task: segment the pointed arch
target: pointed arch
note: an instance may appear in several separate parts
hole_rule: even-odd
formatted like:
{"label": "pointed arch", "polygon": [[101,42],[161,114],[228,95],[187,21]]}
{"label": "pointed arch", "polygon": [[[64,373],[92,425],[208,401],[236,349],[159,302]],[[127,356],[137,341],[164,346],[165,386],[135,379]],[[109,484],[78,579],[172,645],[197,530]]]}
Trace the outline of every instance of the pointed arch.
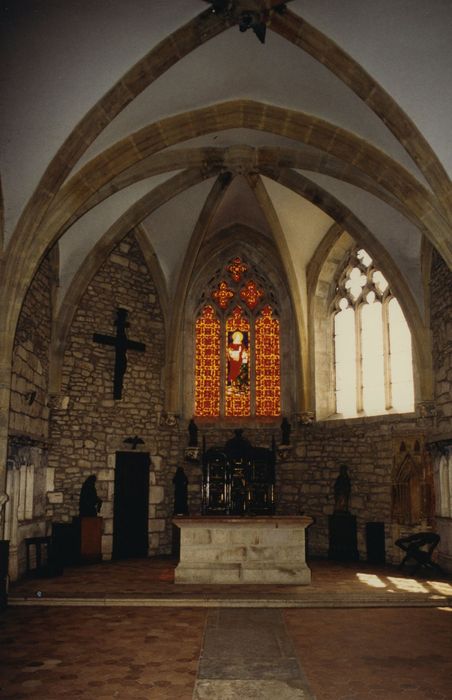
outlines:
{"label": "pointed arch", "polygon": [[333,359],[331,338],[333,334],[331,309],[336,290],[339,272],[356,244],[365,248],[383,271],[399,302],[411,332],[413,355],[413,364],[415,395],[416,402],[432,399],[432,368],[431,364],[429,331],[423,323],[419,311],[410,291],[393,261],[374,238],[370,234],[368,239],[362,236],[356,236],[355,231],[334,225],[329,234],[322,242],[313,258],[309,272],[309,287],[312,291],[310,300],[309,323],[312,340],[315,345],[313,373],[315,377],[316,407],[319,418],[326,418],[335,412],[333,377]]}
{"label": "pointed arch", "polygon": [[438,196],[444,210],[450,220],[452,216],[452,184],[444,168],[435,153],[414,123],[395,101],[356,61],[333,41],[306,21],[288,9],[282,16],[276,13],[272,16],[271,29],[295,45],[304,50],[321,63],[333,73],[359,97],[383,122],[402,145],[419,168]]}
{"label": "pointed arch", "polygon": [[151,212],[187,188],[203,180],[203,175],[198,172],[185,171],[154,189],[129,208],[103,236],[90,252],[76,274],[61,304],[55,324],[51,377],[50,382],[51,391],[57,394],[60,383],[62,363],[67,337],[75,312],[88,284],[113,248],[129,231],[135,230],[135,236],[147,263],[157,288],[165,321],[165,328],[168,328],[168,296],[164,276],[157,258],[148,238],[139,225]]}
{"label": "pointed arch", "polygon": [[[184,414],[190,418],[194,399],[190,378],[193,374],[194,354],[190,349],[194,335],[194,320],[198,312],[200,300],[212,298],[206,292],[206,283],[209,279],[215,290],[214,282],[222,276],[227,277],[225,270],[231,259],[237,258],[237,251],[240,251],[240,259],[253,266],[254,273],[259,270],[259,276],[266,279],[268,299],[277,296],[281,329],[281,364],[285,368],[281,378],[281,400],[283,404],[283,410],[291,415],[299,406],[296,386],[300,373],[298,353],[294,350],[297,341],[292,321],[295,316],[282,262],[277,248],[271,239],[242,224],[218,231],[201,249],[197,265],[193,268],[183,316],[183,326],[179,334],[185,340],[184,365],[181,375],[184,381]],[[261,310],[259,305],[250,310],[238,295],[235,303],[243,303],[243,314],[252,322],[251,336],[244,340],[255,342],[255,329],[256,315]],[[227,320],[233,313],[233,302],[224,310],[225,333],[229,334],[235,331],[243,332],[244,328],[226,328]],[[231,342],[231,337],[225,336],[224,342]],[[251,350],[254,364],[254,344]],[[250,267],[246,277],[252,276]],[[253,398],[252,410],[253,416],[255,411]],[[276,302],[268,301],[273,306]]]}

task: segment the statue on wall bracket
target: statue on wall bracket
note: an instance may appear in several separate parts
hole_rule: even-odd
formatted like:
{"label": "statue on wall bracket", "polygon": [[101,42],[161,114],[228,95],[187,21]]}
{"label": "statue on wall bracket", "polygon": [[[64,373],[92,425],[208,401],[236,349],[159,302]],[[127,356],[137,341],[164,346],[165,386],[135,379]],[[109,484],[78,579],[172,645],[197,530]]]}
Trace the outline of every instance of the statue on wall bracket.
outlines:
{"label": "statue on wall bracket", "polygon": [[185,450],[185,459],[190,462],[199,462],[198,430],[198,428],[193,418],[189,422],[188,426],[188,430],[189,436],[188,446]]}
{"label": "statue on wall bracket", "polygon": [[287,418],[288,417],[283,417],[280,428],[281,428],[281,444],[278,446],[277,451],[278,455],[281,460],[286,460],[291,455],[292,449],[290,438],[292,428],[290,423]]}

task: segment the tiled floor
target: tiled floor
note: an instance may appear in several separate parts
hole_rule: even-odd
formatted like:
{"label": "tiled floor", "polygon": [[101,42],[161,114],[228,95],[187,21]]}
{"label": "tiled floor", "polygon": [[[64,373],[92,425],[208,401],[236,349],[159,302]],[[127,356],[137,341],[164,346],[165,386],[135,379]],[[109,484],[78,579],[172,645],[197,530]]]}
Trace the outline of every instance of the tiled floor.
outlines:
{"label": "tiled floor", "polygon": [[[172,583],[174,561],[161,559],[122,562],[67,569],[62,577],[22,581],[11,588],[11,606],[0,615],[0,698],[7,700],[55,700],[66,697],[76,700],[121,699],[148,700],[306,700],[398,700],[449,700],[452,696],[452,581],[421,577],[415,579],[390,567],[377,569],[361,564],[343,566],[329,562],[311,562],[314,583],[308,587],[245,587],[229,586],[199,591]],[[52,607],[46,604],[52,597],[62,603],[78,594],[82,607]],[[221,605],[236,600],[244,606],[222,609]],[[13,605],[27,599],[37,605],[23,607]],[[123,596],[123,607],[108,605]],[[291,607],[294,600],[302,601],[301,607]],[[154,607],[142,607],[152,598]],[[247,605],[253,598],[258,608]],[[88,607],[93,595],[96,605]],[[180,607],[188,599],[190,607]]]}
{"label": "tiled floor", "polygon": [[[309,607],[371,605],[452,605],[452,580],[428,575],[412,578],[407,569],[401,570],[395,567],[377,567],[364,562],[345,564],[322,560],[314,560],[309,563],[312,573],[312,585],[304,586],[243,585],[174,585],[174,571],[177,561],[171,558],[153,558],[112,562],[107,562],[81,567],[67,567],[62,576],[48,578],[24,579],[11,587],[10,596],[11,603],[27,602],[48,604],[61,598],[73,598],[76,603],[88,602],[92,604],[105,602],[180,605],[263,605]],[[35,597],[37,592],[42,596],[39,600]]]}

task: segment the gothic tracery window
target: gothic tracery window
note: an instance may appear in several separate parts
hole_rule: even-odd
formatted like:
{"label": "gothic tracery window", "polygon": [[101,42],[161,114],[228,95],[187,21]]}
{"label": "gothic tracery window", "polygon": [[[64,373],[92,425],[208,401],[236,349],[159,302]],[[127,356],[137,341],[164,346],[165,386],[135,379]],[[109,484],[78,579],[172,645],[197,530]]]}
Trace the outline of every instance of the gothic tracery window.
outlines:
{"label": "gothic tracery window", "polygon": [[393,295],[383,274],[374,265],[371,257],[362,249],[353,252],[346,268],[339,279],[335,301],[334,332],[336,412],[346,416],[353,416],[362,413],[373,415],[384,413],[391,410],[402,412],[413,411],[414,405],[411,335],[399,303]]}
{"label": "gothic tracery window", "polygon": [[197,316],[195,327],[195,415],[209,417],[279,416],[281,412],[280,341],[280,321],[275,297],[267,281],[239,257],[233,257],[210,282]]}

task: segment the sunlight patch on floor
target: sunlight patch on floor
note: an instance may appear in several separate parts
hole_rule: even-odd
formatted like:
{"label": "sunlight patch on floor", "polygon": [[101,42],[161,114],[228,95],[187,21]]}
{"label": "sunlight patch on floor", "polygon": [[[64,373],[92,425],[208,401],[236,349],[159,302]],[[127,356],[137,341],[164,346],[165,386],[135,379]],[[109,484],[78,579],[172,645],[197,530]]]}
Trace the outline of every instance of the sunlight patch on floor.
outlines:
{"label": "sunlight patch on floor", "polygon": [[412,579],[408,579],[388,576],[387,579],[399,590],[406,591],[412,593],[428,593],[429,591],[425,586],[418,581]]}
{"label": "sunlight patch on floor", "polygon": [[425,582],[435,591],[441,594],[446,595],[452,595],[452,585],[446,582],[432,581]]}
{"label": "sunlight patch on floor", "polygon": [[376,588],[387,588],[387,584],[378,576],[373,574],[358,573],[356,575],[359,581],[371,587]]}

